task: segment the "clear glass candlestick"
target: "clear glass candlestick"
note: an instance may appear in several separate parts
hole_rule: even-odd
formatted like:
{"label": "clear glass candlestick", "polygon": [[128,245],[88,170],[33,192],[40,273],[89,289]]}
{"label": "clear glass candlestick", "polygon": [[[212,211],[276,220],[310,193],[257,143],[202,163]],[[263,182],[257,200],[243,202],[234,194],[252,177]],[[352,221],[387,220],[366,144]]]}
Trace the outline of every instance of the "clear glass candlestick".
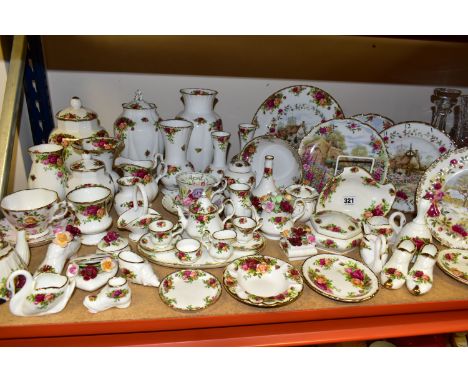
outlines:
{"label": "clear glass candlestick", "polygon": [[432,97],[431,96],[431,100],[434,104],[432,120],[431,124],[436,128],[446,133],[449,133],[453,126],[447,125],[447,119],[448,115],[452,113],[460,95],[461,95],[461,91],[456,89],[444,88],[436,88]]}

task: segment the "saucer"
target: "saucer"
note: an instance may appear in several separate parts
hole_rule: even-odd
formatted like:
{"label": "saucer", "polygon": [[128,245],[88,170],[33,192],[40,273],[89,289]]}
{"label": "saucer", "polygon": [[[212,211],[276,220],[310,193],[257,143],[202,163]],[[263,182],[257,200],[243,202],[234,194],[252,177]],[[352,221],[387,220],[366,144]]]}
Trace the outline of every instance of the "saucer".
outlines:
{"label": "saucer", "polygon": [[253,239],[246,243],[240,243],[236,241],[233,244],[234,249],[235,253],[239,253],[242,256],[252,255],[260,252],[264,249],[265,245],[265,239],[263,235],[256,231],[253,235]]}
{"label": "saucer", "polygon": [[152,233],[148,233],[144,235],[143,235],[138,242],[138,246],[142,246],[140,247],[145,250],[145,251],[158,253],[159,252],[165,252],[171,250],[175,248],[175,245],[178,240],[178,236],[180,236],[181,235],[176,235],[173,239],[171,243],[163,247],[156,246],[153,242],[151,237]]}
{"label": "saucer", "polygon": [[187,311],[194,311],[204,309],[213,304],[219,299],[222,289],[219,281],[211,274],[198,269],[192,270],[185,269],[169,274],[161,283],[159,289],[159,294],[163,302],[170,307],[176,310]]}
{"label": "saucer", "polygon": [[[67,225],[73,225],[74,219],[74,214],[67,214],[69,217],[65,217],[49,227],[49,232],[41,237],[33,238],[27,238],[28,243],[29,247],[37,247],[45,245],[50,243],[54,239],[55,235],[53,231],[58,229],[65,230]],[[8,222],[6,218],[2,218],[4,219],[0,219],[0,235],[2,235],[4,241],[11,245],[16,245],[16,229]]]}
{"label": "saucer", "polygon": [[[202,255],[195,263],[191,264],[182,263],[176,256],[176,250],[174,245],[168,247],[164,249],[152,250],[145,249],[145,244],[147,245],[151,240],[147,237],[151,234],[149,233],[143,236],[138,243],[137,247],[137,251],[151,262],[158,265],[174,268],[183,269],[192,269],[196,268],[201,269],[217,268],[224,267],[230,262],[235,259],[244,255],[235,251],[229,259],[218,262],[209,256],[208,250],[202,246]],[[141,244],[142,241],[147,241],[148,243],[143,243],[143,247]]]}
{"label": "saucer", "polygon": [[[292,265],[279,259],[273,257],[256,255],[258,256],[246,256],[235,260],[226,267],[223,278],[223,282],[226,289],[234,298],[246,304],[261,307],[276,307],[288,304],[294,301],[299,297],[303,290],[303,280],[299,271],[295,269]],[[284,281],[286,289],[278,288],[278,282]]]}

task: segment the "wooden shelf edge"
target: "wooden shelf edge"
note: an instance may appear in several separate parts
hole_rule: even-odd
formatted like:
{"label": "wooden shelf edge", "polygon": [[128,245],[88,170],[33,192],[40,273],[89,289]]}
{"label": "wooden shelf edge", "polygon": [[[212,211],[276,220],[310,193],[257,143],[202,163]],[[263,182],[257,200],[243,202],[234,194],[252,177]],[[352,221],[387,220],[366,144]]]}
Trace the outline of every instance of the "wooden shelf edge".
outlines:
{"label": "wooden shelf edge", "polygon": [[424,313],[393,316],[368,317],[291,323],[259,325],[236,327],[181,330],[160,332],[117,334],[90,336],[77,336],[0,340],[0,346],[296,346],[326,344],[340,342],[400,337],[468,330],[468,309],[459,311]]}
{"label": "wooden shelf edge", "polygon": [[87,335],[102,336],[118,334],[123,335],[131,335],[144,332],[187,331],[204,329],[217,330],[229,330],[234,327],[287,324],[295,325],[304,322],[322,322],[326,320],[339,320],[343,321],[357,319],[379,320],[379,316],[392,316],[394,320],[404,320],[407,315],[436,313],[445,314],[462,310],[468,311],[468,300],[455,300],[453,301],[385,305],[377,306],[352,306],[348,305],[335,308],[297,311],[268,311],[267,315],[263,310],[256,313],[237,315],[213,316],[189,316],[181,318],[173,318],[154,320],[137,320],[98,322],[82,322],[62,324],[19,325],[0,328],[0,341],[9,339],[14,340],[46,337],[89,336]]}

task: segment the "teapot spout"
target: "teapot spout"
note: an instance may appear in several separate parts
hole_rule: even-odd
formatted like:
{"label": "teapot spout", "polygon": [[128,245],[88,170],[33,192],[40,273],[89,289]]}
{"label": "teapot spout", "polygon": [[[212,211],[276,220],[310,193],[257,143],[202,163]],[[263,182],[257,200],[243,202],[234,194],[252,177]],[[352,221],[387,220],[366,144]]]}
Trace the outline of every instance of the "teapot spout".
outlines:
{"label": "teapot spout", "polygon": [[17,232],[16,239],[16,243],[15,250],[24,263],[25,265],[29,265],[30,259],[30,251],[28,243],[26,237],[26,232],[25,230],[21,230]]}

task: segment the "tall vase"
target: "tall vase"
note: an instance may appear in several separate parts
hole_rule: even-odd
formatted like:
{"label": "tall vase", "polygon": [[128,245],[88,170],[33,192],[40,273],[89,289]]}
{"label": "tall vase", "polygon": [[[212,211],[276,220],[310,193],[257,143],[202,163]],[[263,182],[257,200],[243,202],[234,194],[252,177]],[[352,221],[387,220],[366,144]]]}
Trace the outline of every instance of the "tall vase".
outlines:
{"label": "tall vase", "polygon": [[274,156],[270,155],[265,155],[264,170],[262,178],[256,188],[252,190],[252,195],[255,197],[260,198],[264,197],[269,194],[277,194],[280,192],[276,186],[273,176],[273,166]]}
{"label": "tall vase", "polygon": [[205,172],[210,173],[219,180],[221,180],[227,167],[226,164],[226,159],[229,141],[231,134],[227,132],[221,131],[215,131],[211,133],[212,143],[214,151],[213,160],[211,164],[207,167]]}
{"label": "tall vase", "polygon": [[63,146],[55,144],[40,144],[32,147],[28,150],[32,160],[32,166],[28,178],[28,188],[43,188],[56,191],[60,199],[64,200],[66,192],[65,193],[66,181],[66,172],[63,163]]}
{"label": "tall vase", "polygon": [[222,121],[219,115],[214,112],[214,102],[218,91],[203,89],[198,89],[190,88],[190,89],[180,89],[184,105],[184,110],[175,117],[193,122],[193,132],[189,140],[187,155],[187,159],[193,164],[195,171],[203,172],[211,162],[213,157],[213,146],[211,142],[211,131],[222,131]]}
{"label": "tall vase", "polygon": [[256,130],[258,126],[258,125],[250,123],[242,123],[238,125],[238,131],[240,146],[240,150],[238,151],[242,152],[243,149],[248,142],[253,139]]}
{"label": "tall vase", "polygon": [[169,194],[172,196],[176,196],[178,192],[178,187],[176,177],[179,173],[189,172],[194,171],[194,167],[187,159],[187,150],[188,142],[192,133],[193,123],[185,120],[172,119],[160,121],[158,125],[163,136],[165,149],[165,160],[159,164],[157,172],[161,174],[162,168],[165,165],[167,169],[166,175],[161,178],[161,182],[163,186],[162,191],[165,194]]}

